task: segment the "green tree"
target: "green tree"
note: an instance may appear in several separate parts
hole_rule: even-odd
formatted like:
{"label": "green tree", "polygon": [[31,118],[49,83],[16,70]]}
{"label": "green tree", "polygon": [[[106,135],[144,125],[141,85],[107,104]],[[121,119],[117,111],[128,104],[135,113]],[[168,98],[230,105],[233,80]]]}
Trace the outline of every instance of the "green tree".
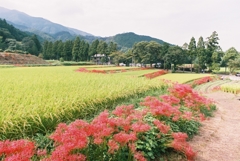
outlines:
{"label": "green tree", "polygon": [[199,37],[197,45],[197,51],[196,49],[197,56],[198,68],[198,72],[200,72],[200,69],[205,70],[203,69],[207,69],[206,68],[205,64],[207,63],[207,55],[205,47],[205,44],[202,36],[200,37]]}
{"label": "green tree", "polygon": [[166,62],[164,58],[165,56],[168,52],[168,50],[170,46],[169,44],[165,42],[162,47],[162,53],[161,51],[162,55],[162,59],[161,57],[162,61],[163,65],[164,63],[164,69],[167,69],[167,64],[170,64]]}
{"label": "green tree", "polygon": [[177,64],[178,65],[180,65],[184,63],[186,56],[182,48],[178,46],[171,46],[170,48],[169,46],[168,52],[164,57],[165,62],[170,63],[172,66],[172,72],[175,72]]}
{"label": "green tree", "polygon": [[145,55],[147,55],[146,47],[148,44],[148,42],[146,41],[140,41],[142,42],[135,43],[132,50],[134,62],[137,63],[147,63],[145,62],[146,60],[147,59],[143,59]]}
{"label": "green tree", "polygon": [[42,52],[44,60],[45,59],[49,59],[49,56],[47,52],[48,48],[47,50],[48,46],[49,41],[48,43],[48,41],[44,41],[43,46],[43,52]]}
{"label": "green tree", "polygon": [[194,37],[192,37],[188,46],[188,52],[187,52],[189,56],[191,64],[191,73],[192,71],[192,67],[193,61],[196,57],[196,42]]}
{"label": "green tree", "polygon": [[84,59],[82,60],[87,61],[91,60],[90,59],[89,54],[89,43],[87,42],[85,42],[83,53]]}
{"label": "green tree", "polygon": [[97,51],[99,54],[103,54],[108,55],[108,49],[107,51],[108,47],[108,46],[106,42],[104,41],[100,41],[97,47]]}
{"label": "green tree", "polygon": [[57,52],[59,55],[59,59],[62,58],[64,59],[64,42],[63,44],[62,40],[59,40],[57,48]]}
{"label": "green tree", "polygon": [[217,51],[221,51],[221,49],[218,42],[219,40],[218,35],[216,31],[214,31],[210,37],[207,37],[207,43],[206,41],[207,51],[206,49],[207,57],[207,63],[209,68],[211,69],[212,64],[213,62],[212,58],[212,54],[216,51],[219,52]]}
{"label": "green tree", "polygon": [[230,74],[232,74],[236,71],[234,70],[240,69],[240,56],[238,56],[238,57],[234,59],[230,59],[227,64],[229,68]]}
{"label": "green tree", "polygon": [[49,59],[54,59],[53,47],[53,43],[51,42],[49,42],[47,48],[47,54]]}
{"label": "green tree", "polygon": [[74,42],[74,44],[72,50],[72,58],[74,61],[78,61],[81,55],[80,48],[80,38],[78,37],[77,36]]}
{"label": "green tree", "polygon": [[126,53],[125,55],[122,51],[116,51],[114,52],[113,52],[109,55],[111,59],[112,63],[113,63],[118,66],[119,66],[119,63],[126,63],[127,59]]}
{"label": "green tree", "polygon": [[73,46],[73,42],[70,40],[69,40],[65,42],[64,45],[63,52],[64,50],[63,54],[64,52],[64,58],[63,56],[64,60],[69,61],[73,59],[72,54]]}
{"label": "green tree", "polygon": [[36,35],[34,34],[31,38],[34,42],[36,46],[38,53],[37,54],[41,52],[41,48],[42,48],[41,44],[38,39]]}
{"label": "green tree", "polygon": [[103,63],[107,63],[109,61],[108,58],[109,53],[108,52],[108,46],[106,42],[104,41],[100,41],[97,48],[97,51],[99,54],[103,54],[105,56],[101,58],[101,62]]}
{"label": "green tree", "polygon": [[99,45],[99,41],[97,38],[96,41],[95,39],[89,47],[89,55],[90,57],[98,53],[97,51],[98,43]]}
{"label": "green tree", "polygon": [[150,41],[146,46],[147,55],[146,55],[142,58],[147,60],[146,61],[146,62],[150,63],[151,68],[153,63],[157,63],[161,61],[160,60],[162,57],[162,45],[161,45],[158,43],[154,41]]}
{"label": "green tree", "polygon": [[108,53],[110,54],[117,51],[117,44],[111,41],[108,46]]}
{"label": "green tree", "polygon": [[[239,57],[239,54],[237,50],[233,47],[232,47],[228,49],[225,53],[222,60],[222,63],[225,68],[225,72],[226,72],[226,68],[229,61],[231,60],[234,60]],[[234,61],[231,61],[233,62],[229,64],[234,64]]]}

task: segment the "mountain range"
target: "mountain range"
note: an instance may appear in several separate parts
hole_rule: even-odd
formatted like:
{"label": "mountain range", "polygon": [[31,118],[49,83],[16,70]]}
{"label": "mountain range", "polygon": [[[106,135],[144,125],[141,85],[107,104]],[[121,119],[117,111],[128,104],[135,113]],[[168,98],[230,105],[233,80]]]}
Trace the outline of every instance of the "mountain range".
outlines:
{"label": "mountain range", "polygon": [[104,40],[104,41],[108,42],[112,41],[117,43],[121,48],[130,48],[134,45],[132,44],[142,41],[155,41],[163,45],[164,41],[159,39],[153,38],[149,36],[138,35],[132,32],[124,33],[109,37],[97,37],[89,33],[76,29],[64,26],[60,24],[54,23],[46,19],[39,17],[33,17],[22,12],[15,10],[10,10],[6,8],[0,7],[0,17],[1,19],[5,19],[8,23],[21,30],[30,33],[36,34],[43,43],[44,40],[53,41],[60,40],[65,41],[70,39],[71,40],[75,39],[76,35],[83,39],[89,42],[91,42],[96,39]]}

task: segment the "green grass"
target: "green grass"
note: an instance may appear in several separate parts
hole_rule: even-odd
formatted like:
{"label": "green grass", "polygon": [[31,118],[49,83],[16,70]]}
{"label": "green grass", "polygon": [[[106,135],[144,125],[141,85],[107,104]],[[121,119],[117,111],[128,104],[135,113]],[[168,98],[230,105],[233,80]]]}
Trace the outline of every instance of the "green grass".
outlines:
{"label": "green grass", "polygon": [[79,118],[87,118],[92,117],[97,113],[105,109],[113,108],[112,106],[122,100],[125,100],[132,97],[153,89],[161,88],[162,84],[159,80],[150,80],[143,78],[129,78],[129,76],[110,74],[103,74],[73,72],[80,66],[69,67],[63,66],[57,67],[37,67],[31,68],[27,67],[19,68],[12,68],[0,69],[0,82],[1,86],[0,91],[0,139],[13,138],[20,138],[26,136],[33,135],[38,132],[43,133],[53,130],[56,125],[61,122],[69,122]]}
{"label": "green grass", "polygon": [[214,76],[211,74],[199,74],[183,73],[170,73],[154,78],[156,79],[160,79],[158,78],[168,80],[175,82],[182,83],[186,83],[193,80],[208,76]]}

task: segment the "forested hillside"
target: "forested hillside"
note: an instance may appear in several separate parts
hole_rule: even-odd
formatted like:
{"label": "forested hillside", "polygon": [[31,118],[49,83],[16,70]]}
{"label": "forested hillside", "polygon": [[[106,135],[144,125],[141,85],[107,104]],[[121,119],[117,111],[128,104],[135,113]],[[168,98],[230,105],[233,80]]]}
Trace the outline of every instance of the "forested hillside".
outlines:
{"label": "forested hillside", "polygon": [[127,33],[119,34],[118,34],[112,37],[106,38],[112,41],[117,43],[120,47],[132,48],[134,44],[142,41],[155,41],[159,43],[160,44],[164,44],[164,40],[163,42],[162,40],[150,37],[151,36],[138,35],[132,32]]}
{"label": "forested hillside", "polygon": [[34,55],[38,55],[40,53],[41,49],[41,45],[36,35],[34,35],[28,34],[15,28],[15,27],[7,23],[6,20],[4,20],[0,19],[0,51],[16,52],[21,53],[29,53]]}

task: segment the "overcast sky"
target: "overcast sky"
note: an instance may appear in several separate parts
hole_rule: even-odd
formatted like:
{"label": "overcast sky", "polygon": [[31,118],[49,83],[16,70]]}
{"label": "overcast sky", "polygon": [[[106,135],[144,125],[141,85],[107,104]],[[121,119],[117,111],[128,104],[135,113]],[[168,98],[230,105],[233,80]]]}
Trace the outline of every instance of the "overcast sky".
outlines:
{"label": "overcast sky", "polygon": [[69,27],[75,28],[92,34],[96,36],[112,36],[120,33],[129,32],[133,32],[137,34],[149,36],[164,40],[164,41],[181,46],[186,42],[190,42],[191,37],[195,37],[197,42],[200,36],[201,36],[205,39],[211,35],[213,31],[217,32],[220,40],[219,43],[223,50],[225,51],[231,47],[235,47],[240,52],[240,0],[0,0],[0,6],[10,9],[14,9],[35,17],[42,17],[56,23]]}

